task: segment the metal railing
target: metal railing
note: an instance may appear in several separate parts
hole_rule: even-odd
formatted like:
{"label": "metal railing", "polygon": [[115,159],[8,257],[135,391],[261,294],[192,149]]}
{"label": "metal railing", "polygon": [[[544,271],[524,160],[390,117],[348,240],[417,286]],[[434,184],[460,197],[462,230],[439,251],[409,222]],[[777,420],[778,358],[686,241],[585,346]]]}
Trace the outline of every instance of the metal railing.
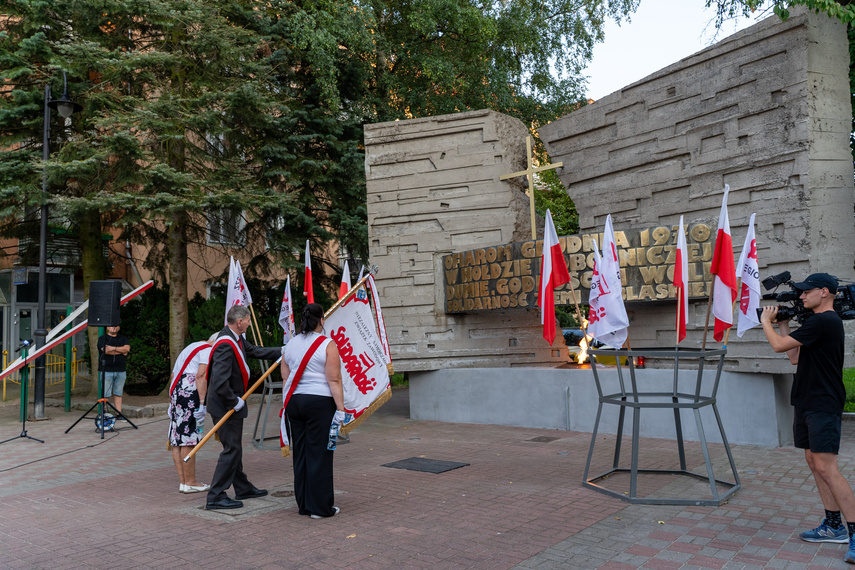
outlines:
{"label": "metal railing", "polygon": [[[46,388],[53,386],[64,384],[66,375],[66,357],[49,353],[46,354],[45,373],[45,380]],[[21,382],[21,376],[23,368],[16,371],[3,379],[2,394],[2,401],[6,401],[7,397],[7,382],[15,385],[20,386]],[[83,361],[76,358],[77,347],[72,347],[71,376],[72,389],[76,388],[76,381],[79,371],[83,365]],[[34,370],[35,360],[28,362],[29,374],[28,388],[34,388]],[[8,350],[2,351],[2,369],[5,369],[10,363]]]}

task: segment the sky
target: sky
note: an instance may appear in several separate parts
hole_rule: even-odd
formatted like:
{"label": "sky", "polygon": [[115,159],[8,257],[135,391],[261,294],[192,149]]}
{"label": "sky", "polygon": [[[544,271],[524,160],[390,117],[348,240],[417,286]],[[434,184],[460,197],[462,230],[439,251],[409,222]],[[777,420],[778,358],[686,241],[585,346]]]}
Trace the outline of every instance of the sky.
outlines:
{"label": "sky", "polygon": [[[605,41],[595,47],[592,61],[584,73],[588,78],[588,98],[597,100],[711,45],[716,34],[714,25],[715,9],[704,7],[705,0],[641,0],[639,8],[631,17],[631,22],[624,22],[619,26],[612,21],[606,22]],[[759,21],[752,17],[726,22],[718,33],[718,39],[722,39]]]}

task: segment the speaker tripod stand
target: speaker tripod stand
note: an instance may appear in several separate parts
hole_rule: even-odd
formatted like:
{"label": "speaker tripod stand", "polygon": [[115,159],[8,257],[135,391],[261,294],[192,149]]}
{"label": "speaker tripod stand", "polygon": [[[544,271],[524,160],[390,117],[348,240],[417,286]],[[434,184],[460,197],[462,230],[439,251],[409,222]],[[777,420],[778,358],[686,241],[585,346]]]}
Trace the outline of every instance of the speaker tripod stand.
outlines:
{"label": "speaker tripod stand", "polygon": [[[110,403],[104,396],[105,373],[104,350],[101,350],[99,358],[99,399],[76,421],[64,432],[67,433],[77,425],[82,419],[94,419],[96,424],[96,428],[100,430],[101,439],[104,439],[104,432],[112,429],[113,423],[116,419],[121,418],[128,422],[134,429],[140,429]],[[105,405],[112,409],[116,414],[113,418],[113,422],[109,422],[110,416],[104,413],[104,407]],[[98,413],[94,416],[88,416],[98,406]],[[108,422],[111,425],[107,426]]]}
{"label": "speaker tripod stand", "polygon": [[20,435],[0,442],[0,445],[12,441],[23,438],[33,440],[42,443],[45,441],[28,435],[26,427],[26,423],[28,414],[28,386],[29,378],[28,353],[29,341],[24,341],[19,349],[22,353],[23,366],[21,374],[21,409],[22,431]]}

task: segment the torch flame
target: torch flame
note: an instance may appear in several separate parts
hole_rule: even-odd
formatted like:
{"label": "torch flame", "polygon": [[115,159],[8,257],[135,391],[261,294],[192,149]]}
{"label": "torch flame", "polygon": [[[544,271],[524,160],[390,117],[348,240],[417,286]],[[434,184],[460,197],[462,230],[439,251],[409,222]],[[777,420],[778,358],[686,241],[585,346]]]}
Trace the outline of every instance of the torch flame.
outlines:
{"label": "torch flame", "polygon": [[587,351],[589,347],[589,344],[587,332],[588,321],[585,319],[583,319],[582,326],[583,336],[579,344],[580,350],[575,359],[578,364],[583,364],[588,357]]}

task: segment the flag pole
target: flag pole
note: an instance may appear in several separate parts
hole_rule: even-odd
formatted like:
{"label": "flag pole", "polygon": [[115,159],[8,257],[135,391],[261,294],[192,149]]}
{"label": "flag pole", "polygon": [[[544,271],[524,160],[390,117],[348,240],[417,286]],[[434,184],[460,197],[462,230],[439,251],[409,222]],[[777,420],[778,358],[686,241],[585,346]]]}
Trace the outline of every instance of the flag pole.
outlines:
{"label": "flag pole", "polygon": [[[737,291],[740,292],[737,296],[737,299],[733,301],[732,306],[732,315],[737,303],[741,301],[741,287],[742,279],[740,276],[737,280]],[[727,330],[725,334],[723,346],[726,348],[728,341],[729,335],[732,328],[732,324]],[[734,319],[732,318],[732,322],[738,322],[738,319]]]}
{"label": "flag pole", "polygon": [[711,289],[706,314],[704,330],[702,346],[702,350],[705,350],[706,343],[708,331],[709,319],[711,311],[711,307],[713,302],[713,298],[715,286],[715,277],[713,274],[712,278]]}
{"label": "flag pole", "polygon": [[[234,413],[234,409],[229,409],[221,419],[203,438],[200,442],[193,447],[193,448],[183,460],[184,463],[188,462],[197,452],[217,431],[226,421]],[[241,398],[245,401],[275,369],[280,363],[282,358],[280,357],[268,369],[244,394]]]}
{"label": "flag pole", "polygon": [[[250,303],[249,307],[252,317],[254,323],[253,336],[257,345],[264,347],[263,343],[261,339],[260,331],[257,321],[253,306]],[[256,330],[258,331],[256,335]]]}

